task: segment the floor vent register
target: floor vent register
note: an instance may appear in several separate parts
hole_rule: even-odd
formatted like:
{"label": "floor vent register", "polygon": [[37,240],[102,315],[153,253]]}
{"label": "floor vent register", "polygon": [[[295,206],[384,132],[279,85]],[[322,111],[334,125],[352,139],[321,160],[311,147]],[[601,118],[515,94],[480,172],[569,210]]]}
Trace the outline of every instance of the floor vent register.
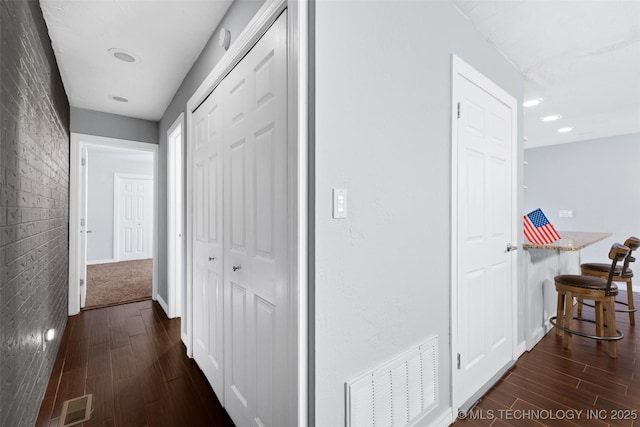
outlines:
{"label": "floor vent register", "polygon": [[62,413],[60,417],[58,427],[67,427],[76,425],[89,420],[91,414],[92,394],[88,394],[83,396],[65,401],[63,404]]}

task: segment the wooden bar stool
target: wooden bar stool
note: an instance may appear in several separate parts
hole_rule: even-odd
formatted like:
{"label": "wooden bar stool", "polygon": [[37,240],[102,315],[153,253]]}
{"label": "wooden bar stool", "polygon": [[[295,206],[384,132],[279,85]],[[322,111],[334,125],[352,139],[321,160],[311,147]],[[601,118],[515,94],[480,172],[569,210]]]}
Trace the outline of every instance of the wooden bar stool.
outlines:
{"label": "wooden bar stool", "polygon": [[[609,341],[609,357],[617,358],[617,341],[623,338],[622,333],[616,329],[615,308],[615,298],[619,292],[617,286],[613,281],[617,263],[627,256],[630,250],[627,246],[616,243],[611,248],[609,257],[612,261],[607,278],[579,275],[559,275],[554,277],[556,289],[558,293],[557,312],[556,316],[551,317],[550,321],[557,329],[557,334],[563,336],[563,344],[566,349],[570,348],[572,334],[601,341]],[[584,300],[594,300],[596,315],[595,321],[578,317],[573,317],[573,297]],[[596,335],[591,335],[572,329],[573,320],[595,323],[596,327]]]}
{"label": "wooden bar stool", "polygon": [[[632,254],[640,245],[640,240],[636,237],[631,237],[626,240],[624,245],[630,249],[629,253],[625,258],[623,265],[616,267],[615,273],[613,281],[618,282],[625,282],[627,289],[627,303],[620,301],[615,302],[627,307],[626,309],[620,308],[616,309],[617,312],[625,312],[629,314],[630,325],[635,325],[635,314],[636,309],[634,305],[633,288],[632,280],[633,276],[633,272],[629,266],[630,263],[636,261]],[[606,263],[585,263],[580,265],[582,274],[595,277],[607,278],[609,273],[610,265]],[[578,316],[580,317],[582,313],[582,300],[578,299]],[[593,306],[592,304],[587,303],[584,305]]]}

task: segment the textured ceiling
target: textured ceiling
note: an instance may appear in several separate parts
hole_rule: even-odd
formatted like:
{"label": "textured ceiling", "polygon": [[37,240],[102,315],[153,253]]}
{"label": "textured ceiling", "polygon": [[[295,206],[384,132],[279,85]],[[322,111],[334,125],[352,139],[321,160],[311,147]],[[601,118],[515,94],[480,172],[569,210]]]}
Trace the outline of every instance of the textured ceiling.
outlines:
{"label": "textured ceiling", "polygon": [[[69,101],[71,106],[150,120],[159,120],[170,102],[182,81],[227,10],[233,0],[40,0],[41,5]],[[119,48],[133,53],[139,57],[139,62],[128,63],[116,59],[107,51],[111,48]],[[129,102],[124,103],[113,100],[113,96],[128,98]]]}
{"label": "textured ceiling", "polygon": [[[476,28],[522,72],[525,80],[525,98],[544,98],[544,102],[538,106],[525,109],[525,148],[629,133],[640,132],[640,1],[598,0],[451,0]],[[70,103],[76,107],[153,120],[160,118],[186,74],[232,1],[227,0],[40,0]],[[107,51],[115,46],[140,55],[140,63],[127,63],[114,59]],[[562,114],[562,120],[544,124],[538,118],[548,114]],[[564,126],[574,127],[572,132],[561,134],[555,131]],[[128,98],[128,103],[114,102],[113,95]]]}
{"label": "textured ceiling", "polygon": [[[565,0],[546,1],[540,0],[452,0],[456,6],[523,74],[525,81],[525,98],[545,98],[540,105],[524,109],[525,119],[524,130],[527,141],[524,147],[531,147],[631,133],[640,132],[640,1],[596,0],[569,1]],[[561,114],[562,120],[543,124],[538,118],[549,114]],[[556,129],[567,126],[575,128],[571,133],[559,134]]]}

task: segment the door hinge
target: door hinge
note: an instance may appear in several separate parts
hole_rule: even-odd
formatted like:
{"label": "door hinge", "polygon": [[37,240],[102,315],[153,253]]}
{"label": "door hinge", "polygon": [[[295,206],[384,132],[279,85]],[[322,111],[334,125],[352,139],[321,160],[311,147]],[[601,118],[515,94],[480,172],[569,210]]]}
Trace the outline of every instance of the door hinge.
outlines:
{"label": "door hinge", "polygon": [[460,102],[458,102],[457,105],[457,117],[459,120],[460,116]]}
{"label": "door hinge", "polygon": [[81,287],[84,286],[84,279],[80,279],[80,285]]}
{"label": "door hinge", "polygon": [[461,356],[458,352],[457,357],[457,368],[458,370],[461,369]]}
{"label": "door hinge", "polygon": [[82,166],[86,166],[86,160],[85,158],[81,158],[81,164]]}

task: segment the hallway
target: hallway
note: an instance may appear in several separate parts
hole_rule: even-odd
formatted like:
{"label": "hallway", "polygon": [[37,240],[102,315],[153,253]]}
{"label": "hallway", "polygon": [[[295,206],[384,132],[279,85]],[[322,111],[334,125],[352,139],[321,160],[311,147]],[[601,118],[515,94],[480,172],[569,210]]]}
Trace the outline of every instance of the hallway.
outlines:
{"label": "hallway", "polygon": [[148,300],[139,302],[86,311],[69,318],[36,424],[37,427],[57,425],[64,401],[88,393],[93,393],[93,410],[90,420],[82,426],[149,426],[234,426],[212,391],[198,367],[186,356],[184,347],[180,340],[180,319],[168,319],[157,303]]}

